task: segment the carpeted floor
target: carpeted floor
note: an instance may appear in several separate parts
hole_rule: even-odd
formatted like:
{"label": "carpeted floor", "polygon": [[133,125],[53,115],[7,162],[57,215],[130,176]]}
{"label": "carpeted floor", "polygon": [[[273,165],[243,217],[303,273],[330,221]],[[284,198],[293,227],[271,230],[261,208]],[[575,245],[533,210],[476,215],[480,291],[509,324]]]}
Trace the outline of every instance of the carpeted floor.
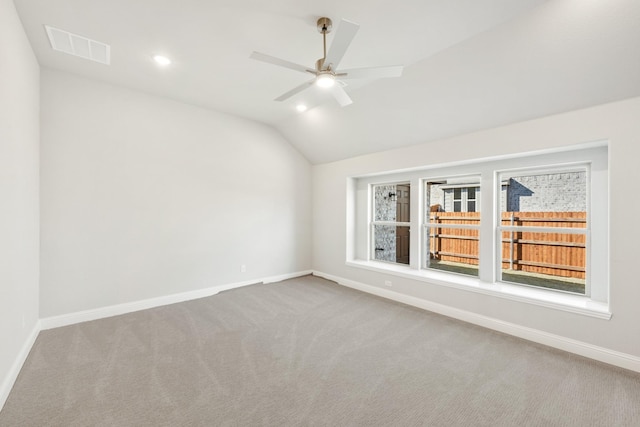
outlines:
{"label": "carpeted floor", "polygon": [[640,375],[431,313],[351,290],[317,277],[309,276],[278,283],[245,287],[211,297],[41,332],[0,416],[0,426],[446,426],[640,426]]}

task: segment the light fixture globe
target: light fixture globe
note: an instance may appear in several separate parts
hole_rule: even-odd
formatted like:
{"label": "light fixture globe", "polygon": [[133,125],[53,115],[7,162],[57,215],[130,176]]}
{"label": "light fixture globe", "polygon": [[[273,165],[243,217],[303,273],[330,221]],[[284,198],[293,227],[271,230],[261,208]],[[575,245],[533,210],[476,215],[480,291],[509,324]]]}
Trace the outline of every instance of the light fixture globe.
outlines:
{"label": "light fixture globe", "polygon": [[318,87],[325,88],[329,88],[334,86],[336,82],[335,81],[335,76],[329,73],[323,73],[319,75],[318,75],[315,82]]}
{"label": "light fixture globe", "polygon": [[172,61],[168,58],[164,56],[160,55],[155,55],[153,58],[156,63],[161,66],[166,66],[170,65]]}

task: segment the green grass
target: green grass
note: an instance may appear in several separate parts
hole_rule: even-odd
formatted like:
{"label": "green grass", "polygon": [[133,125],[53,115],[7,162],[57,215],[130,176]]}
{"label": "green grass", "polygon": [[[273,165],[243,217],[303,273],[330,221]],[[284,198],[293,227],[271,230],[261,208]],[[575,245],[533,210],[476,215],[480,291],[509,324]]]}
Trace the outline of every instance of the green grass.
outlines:
{"label": "green grass", "polygon": [[503,281],[523,284],[533,286],[559,290],[581,294],[585,294],[585,286],[584,281],[580,281],[557,279],[547,277],[543,277],[543,275],[536,275],[520,272],[508,273],[503,270],[502,277]]}
{"label": "green grass", "polygon": [[478,276],[478,270],[477,266],[470,266],[466,264],[462,264],[446,262],[439,262],[432,259],[429,267],[436,270],[451,272],[461,274],[473,276]]}
{"label": "green grass", "polygon": [[[558,290],[580,294],[585,294],[585,285],[584,280],[556,277],[548,275],[539,274],[516,271],[503,271],[502,276],[502,281],[532,286]],[[430,268],[437,270],[451,272],[471,276],[478,276],[478,267],[465,264],[430,260]]]}

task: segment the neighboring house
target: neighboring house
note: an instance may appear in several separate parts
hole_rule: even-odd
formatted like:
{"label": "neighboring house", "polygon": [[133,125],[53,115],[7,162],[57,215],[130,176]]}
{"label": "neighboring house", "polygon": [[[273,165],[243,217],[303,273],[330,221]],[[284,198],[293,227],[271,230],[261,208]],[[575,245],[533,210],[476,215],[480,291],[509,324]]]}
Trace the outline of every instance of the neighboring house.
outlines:
{"label": "neighboring house", "polygon": [[[586,173],[582,171],[569,172],[511,177],[502,184],[501,202],[502,210],[509,212],[536,212],[553,211],[557,212],[586,211]],[[479,184],[463,184],[440,184],[432,185],[430,191],[431,206],[440,205],[440,210],[447,212],[480,212],[480,196],[481,192]]]}
{"label": "neighboring house", "polygon": [[480,212],[480,206],[479,202],[480,198],[480,183],[476,184],[436,184],[431,186],[430,193],[430,203],[432,207],[432,211],[459,212]]}

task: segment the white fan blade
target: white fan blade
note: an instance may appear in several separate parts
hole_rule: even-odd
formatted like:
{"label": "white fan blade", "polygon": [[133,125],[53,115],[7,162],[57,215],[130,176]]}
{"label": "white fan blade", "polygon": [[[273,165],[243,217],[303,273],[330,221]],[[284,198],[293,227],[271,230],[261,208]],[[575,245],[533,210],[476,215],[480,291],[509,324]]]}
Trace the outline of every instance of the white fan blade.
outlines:
{"label": "white fan blade", "polygon": [[314,84],[315,80],[316,79],[313,79],[298,86],[275,99],[277,101],[284,101],[309,87]]}
{"label": "white fan blade", "polygon": [[305,73],[309,72],[316,75],[316,71],[310,68],[284,60],[265,54],[253,51],[249,58],[267,63]]}
{"label": "white fan blade", "polygon": [[403,66],[382,66],[380,67],[373,67],[353,69],[342,70],[338,73],[341,80],[367,78],[382,78],[401,77],[403,70]]}
{"label": "white fan blade", "polygon": [[358,24],[342,19],[331,44],[331,46],[324,62],[323,68],[327,68],[330,64],[332,70],[336,70],[343,57],[356,34],[359,28]]}
{"label": "white fan blade", "polygon": [[342,107],[352,104],[352,100],[340,84],[336,84],[331,88],[331,92],[334,97],[337,101]]}

